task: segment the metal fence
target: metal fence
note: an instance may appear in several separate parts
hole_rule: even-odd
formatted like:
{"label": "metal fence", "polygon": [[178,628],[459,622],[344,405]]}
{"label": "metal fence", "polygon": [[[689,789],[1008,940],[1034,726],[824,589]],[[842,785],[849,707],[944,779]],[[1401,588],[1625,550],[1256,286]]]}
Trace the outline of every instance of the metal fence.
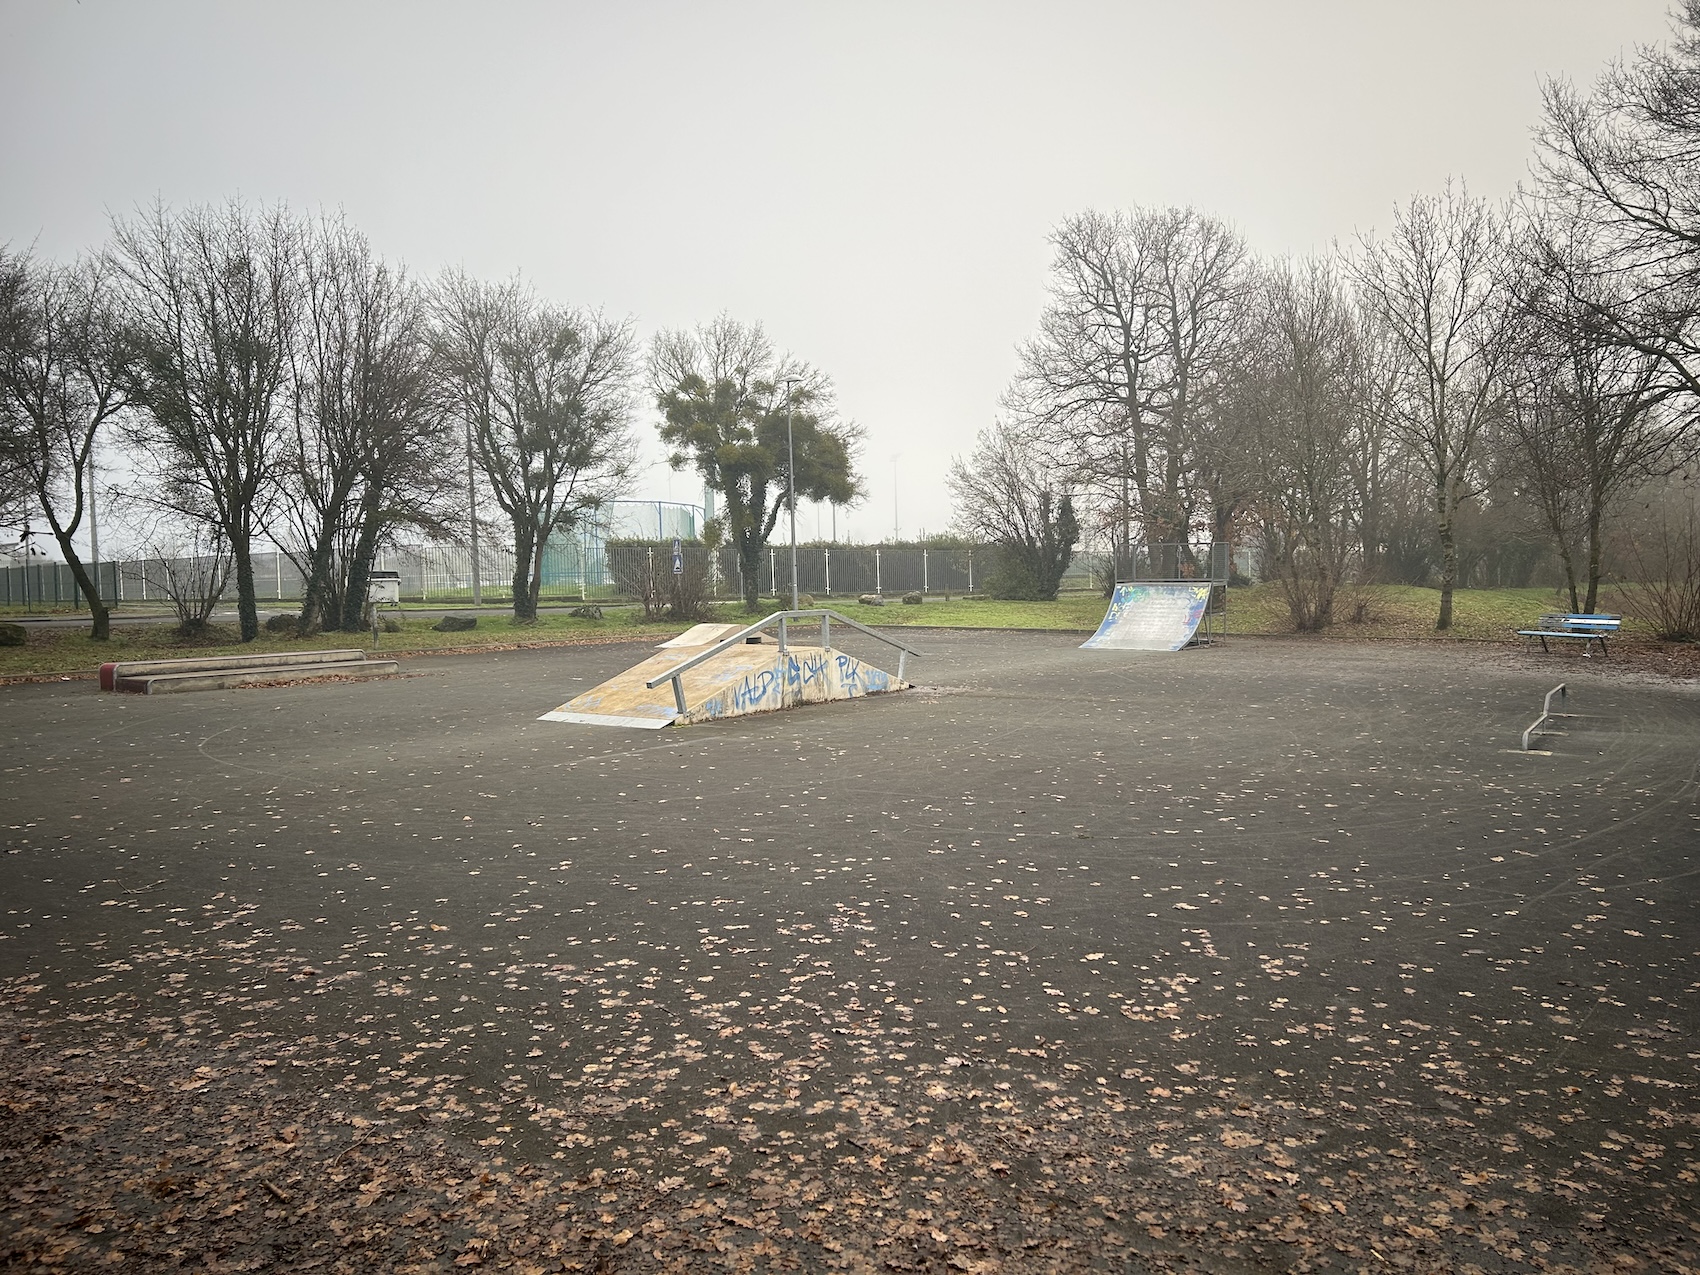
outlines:
{"label": "metal fence", "polygon": [[[997,561],[995,546],[813,545],[798,546],[796,558],[798,593],[822,599],[876,593],[895,596],[917,590],[930,596],[971,594],[983,589]],[[600,602],[637,598],[645,573],[672,573],[671,541],[658,538],[650,543],[606,543],[604,528],[588,527],[550,538],[541,563],[539,599],[545,603]],[[468,547],[448,544],[418,544],[388,548],[377,554],[374,569],[398,574],[402,601],[419,605],[511,602],[517,560],[511,547],[480,545],[476,572]],[[149,558],[97,563],[92,569],[106,603],[169,603],[169,581],[184,578],[196,560]],[[37,562],[0,569],[0,607],[32,609],[80,608],[84,603],[68,565]],[[1141,548],[1124,579],[1175,578],[1191,574],[1215,581],[1227,579],[1226,545]],[[743,596],[743,573],[735,550],[728,545],[713,551],[685,539],[682,565],[701,578],[708,598],[727,600]],[[298,604],[305,588],[302,573],[284,552],[266,551],[252,555],[257,598],[266,603]],[[1116,562],[1110,552],[1077,551],[1061,585],[1065,591],[1107,589]],[[759,594],[788,599],[791,589],[791,556],[787,544],[766,547],[757,570]],[[675,508],[633,501],[656,528],[668,529]],[[237,586],[233,574],[226,582],[221,602],[233,605]]]}
{"label": "metal fence", "polygon": [[[797,592],[823,598],[869,593],[898,594],[915,591],[931,594],[955,594],[975,592],[977,570],[983,579],[991,550],[985,549],[937,549],[900,546],[798,546],[796,561]],[[769,546],[757,586],[762,594],[788,595],[791,589],[791,559],[789,547]],[[734,596],[742,591],[742,572],[735,551],[723,548],[720,552],[720,577],[730,585],[725,592]]]}
{"label": "metal fence", "polygon": [[[896,595],[916,589],[930,595],[973,593],[983,582],[995,551],[987,547],[942,549],[904,546],[812,546],[797,548],[798,592],[822,598],[875,592]],[[631,580],[645,570],[672,571],[671,545],[602,544],[589,535],[551,538],[541,564],[540,601],[607,601],[634,597]],[[467,547],[449,545],[413,545],[379,552],[373,569],[398,573],[403,601],[422,605],[468,603],[474,598],[473,559]],[[181,579],[194,560],[150,558],[94,564],[90,569],[107,604],[169,603],[169,584],[174,574]],[[79,608],[85,605],[69,566],[59,562],[40,562],[0,569],[0,606],[25,610]],[[285,553],[268,551],[252,554],[256,594],[263,603],[296,603],[303,596],[304,576]],[[743,573],[735,550],[726,546],[713,553],[696,543],[682,546],[693,570],[705,570],[709,597],[732,600],[743,595]],[[511,600],[517,559],[510,548],[480,546],[477,564],[477,600],[500,605]],[[762,556],[756,587],[762,595],[788,596],[792,585],[789,547],[772,546]],[[1081,566],[1064,587],[1090,587],[1089,568]],[[237,585],[231,574],[220,601],[233,605]]]}

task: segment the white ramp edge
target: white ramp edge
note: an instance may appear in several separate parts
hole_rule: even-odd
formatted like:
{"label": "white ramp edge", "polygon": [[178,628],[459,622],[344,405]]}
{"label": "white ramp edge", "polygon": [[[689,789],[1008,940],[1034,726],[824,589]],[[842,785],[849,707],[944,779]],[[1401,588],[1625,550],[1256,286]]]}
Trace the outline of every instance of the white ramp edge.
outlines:
{"label": "white ramp edge", "polygon": [[660,729],[672,724],[676,717],[636,717],[574,712],[562,710],[555,710],[539,716],[538,720],[590,725],[611,726],[644,729]]}

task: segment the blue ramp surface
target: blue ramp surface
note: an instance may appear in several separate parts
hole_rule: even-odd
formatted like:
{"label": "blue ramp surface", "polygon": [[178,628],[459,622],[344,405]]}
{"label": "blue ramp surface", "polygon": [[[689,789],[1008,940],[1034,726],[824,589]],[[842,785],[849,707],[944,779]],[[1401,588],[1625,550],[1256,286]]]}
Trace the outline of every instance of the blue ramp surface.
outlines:
{"label": "blue ramp surface", "polygon": [[1192,642],[1209,601],[1211,589],[1209,584],[1173,583],[1130,583],[1117,586],[1105,616],[1096,633],[1082,645],[1082,649],[1103,649],[1177,651]]}

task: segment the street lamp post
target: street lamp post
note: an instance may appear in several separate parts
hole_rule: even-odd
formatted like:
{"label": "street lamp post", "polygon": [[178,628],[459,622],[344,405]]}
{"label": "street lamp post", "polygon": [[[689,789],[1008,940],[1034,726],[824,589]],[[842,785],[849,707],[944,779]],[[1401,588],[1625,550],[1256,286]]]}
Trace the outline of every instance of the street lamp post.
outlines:
{"label": "street lamp post", "polygon": [[798,581],[795,488],[795,469],[793,431],[794,401],[792,388],[798,377],[785,378],[787,401],[788,494],[790,540],[791,590],[791,608],[794,612],[800,608]]}
{"label": "street lamp post", "polygon": [[472,600],[474,608],[481,606],[481,587],[477,522],[477,511],[473,448],[472,425],[469,417],[466,424],[467,477],[468,490],[470,535],[470,553]]}
{"label": "street lamp post", "polygon": [[100,597],[100,557],[97,503],[97,478],[95,436],[91,434],[86,465],[88,472],[88,501],[91,568],[93,572],[96,596]]}

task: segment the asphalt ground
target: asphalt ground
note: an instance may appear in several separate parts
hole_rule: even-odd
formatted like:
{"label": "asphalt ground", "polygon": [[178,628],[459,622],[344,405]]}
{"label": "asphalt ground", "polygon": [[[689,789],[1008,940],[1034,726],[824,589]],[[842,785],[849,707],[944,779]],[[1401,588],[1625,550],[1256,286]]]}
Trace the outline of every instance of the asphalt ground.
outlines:
{"label": "asphalt ground", "polygon": [[[674,730],[642,733],[534,720],[650,649],[629,644],[414,659],[397,680],[153,697],[105,696],[80,683],[0,687],[0,1266],[9,1269],[726,1269],[1689,1270],[1700,1267],[1700,907],[1696,903],[1700,692],[1564,654],[1246,639],[1174,655],[1080,651],[1067,635],[904,631],[925,653],[913,692]],[[1572,692],[1545,753],[1517,752],[1518,737],[1557,680]]]}

